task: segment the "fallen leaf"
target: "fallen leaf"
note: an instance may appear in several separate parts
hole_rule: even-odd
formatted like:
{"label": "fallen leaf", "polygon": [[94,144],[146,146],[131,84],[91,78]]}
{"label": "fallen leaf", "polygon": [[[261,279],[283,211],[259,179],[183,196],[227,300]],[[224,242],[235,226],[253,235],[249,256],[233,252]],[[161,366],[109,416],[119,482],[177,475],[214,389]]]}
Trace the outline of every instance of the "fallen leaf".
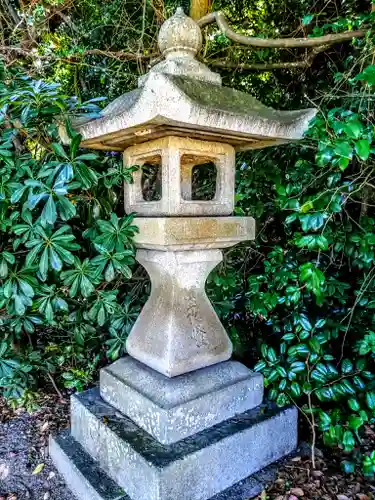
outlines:
{"label": "fallen leaf", "polygon": [[292,488],[290,491],[290,493],[296,497],[300,497],[304,496],[304,491],[300,488]]}
{"label": "fallen leaf", "polygon": [[312,472],[312,476],[315,477],[317,477],[318,478],[323,476],[325,474],[322,471],[318,470],[313,470]]}
{"label": "fallen leaf", "polygon": [[289,500],[299,500],[297,499],[299,498],[294,495],[290,495],[288,499]]}
{"label": "fallen leaf", "polygon": [[42,426],[40,430],[42,431],[40,432],[45,432],[48,428],[49,427],[49,423],[47,420]]}
{"label": "fallen leaf", "polygon": [[370,500],[370,497],[369,496],[365,494],[360,494],[360,493],[355,496],[360,500]]}
{"label": "fallen leaf", "polygon": [[301,456],[297,456],[293,458],[292,457],[292,462],[298,462],[302,460],[302,457]]}
{"label": "fallen leaf", "polygon": [[48,492],[46,492],[43,497],[43,500],[49,500],[50,496],[50,493]]}
{"label": "fallen leaf", "polygon": [[349,497],[345,496],[347,495],[340,494],[338,495],[337,496],[337,500],[350,500]]}
{"label": "fallen leaf", "polygon": [[41,464],[38,464],[35,468],[32,473],[32,475],[36,475],[40,473],[44,468],[45,464],[43,463],[39,463]]}
{"label": "fallen leaf", "polygon": [[51,471],[49,474],[47,479],[49,480],[53,478],[53,476],[54,478],[56,474],[54,473],[56,472]]}
{"label": "fallen leaf", "polygon": [[6,464],[2,463],[4,464],[0,464],[0,480],[4,480],[3,481],[8,477],[9,473],[9,468]]}

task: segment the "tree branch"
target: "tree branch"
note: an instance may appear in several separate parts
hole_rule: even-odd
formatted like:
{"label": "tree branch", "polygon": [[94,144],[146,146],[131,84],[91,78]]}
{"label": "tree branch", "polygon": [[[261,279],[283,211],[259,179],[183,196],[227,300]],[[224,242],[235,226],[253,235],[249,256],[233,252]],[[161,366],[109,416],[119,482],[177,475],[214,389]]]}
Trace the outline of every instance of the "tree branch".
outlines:
{"label": "tree branch", "polygon": [[312,38],[287,38],[269,39],[247,36],[237,33],[230,27],[225,15],[219,11],[208,14],[196,22],[201,28],[211,23],[216,22],[220,30],[226,37],[235,42],[248,46],[274,48],[305,48],[316,47],[324,45],[330,45],[351,40],[351,39],[364,37],[368,31],[365,29],[321,36]]}
{"label": "tree branch", "polygon": [[9,16],[16,27],[21,21],[21,19],[13,6],[9,0],[2,0],[2,2],[0,0],[0,4],[1,3],[3,3],[4,7],[7,11]]}
{"label": "tree branch", "polygon": [[311,66],[314,60],[319,53],[323,52],[329,48],[331,44],[327,44],[313,48],[305,58],[297,61],[268,63],[237,63],[223,59],[221,60],[206,60],[205,63],[215,67],[226,69],[249,70],[253,70],[266,71],[276,69],[284,69],[307,68]]}
{"label": "tree branch", "polygon": [[32,50],[28,50],[20,47],[10,46],[0,46],[0,53],[12,53],[26,57],[30,57],[39,59],[60,61],[63,60],[68,61],[79,60],[82,56],[91,55],[100,55],[121,60],[149,60],[156,56],[156,54],[152,54],[146,55],[120,51],[106,51],[98,49],[90,49],[80,53],[71,54],[64,57],[60,57],[52,54],[50,55],[42,55]]}

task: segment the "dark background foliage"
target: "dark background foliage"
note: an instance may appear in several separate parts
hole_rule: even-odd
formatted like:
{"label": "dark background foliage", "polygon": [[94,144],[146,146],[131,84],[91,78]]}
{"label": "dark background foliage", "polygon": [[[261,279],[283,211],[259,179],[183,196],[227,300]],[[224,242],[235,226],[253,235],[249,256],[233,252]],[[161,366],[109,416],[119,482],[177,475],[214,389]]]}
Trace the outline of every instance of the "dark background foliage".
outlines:
{"label": "dark background foliage", "polygon": [[[301,143],[238,154],[236,215],[251,215],[257,219],[257,241],[227,250],[223,263],[211,274],[207,290],[233,341],[237,358],[264,373],[269,395],[279,404],[297,404],[314,440],[323,438],[324,443],[349,454],[342,466],[349,472],[359,466],[367,476],[375,472],[375,453],[361,453],[362,437],[375,415],[374,365],[375,257],[374,91],[375,75],[371,6],[367,1],[215,1],[213,10],[223,9],[235,30],[244,34],[269,38],[315,36],[365,27],[369,31],[366,37],[330,46],[316,56],[310,67],[293,69],[288,63],[306,58],[305,49],[258,49],[236,45],[225,37],[214,24],[204,28],[205,40],[201,58],[222,74],[225,84],[250,93],[266,104],[282,110],[316,106],[320,112]],[[61,147],[55,117],[68,121],[75,114],[98,112],[104,95],[110,100],[135,87],[137,78],[159,57],[156,44],[157,29],[178,3],[150,0],[142,2],[119,0],[103,3],[95,0],[14,2],[2,0],[0,49],[4,62],[0,92],[0,308],[0,380],[6,396],[16,404],[34,405],[46,384],[80,390],[96,379],[98,367],[124,353],[125,339],[150,289],[146,273],[134,263],[131,237],[136,229],[123,211],[121,182],[131,180],[131,171],[123,168],[119,154],[97,154],[79,149],[79,137],[74,137],[70,149]],[[283,69],[251,71],[239,65],[286,63]]]}

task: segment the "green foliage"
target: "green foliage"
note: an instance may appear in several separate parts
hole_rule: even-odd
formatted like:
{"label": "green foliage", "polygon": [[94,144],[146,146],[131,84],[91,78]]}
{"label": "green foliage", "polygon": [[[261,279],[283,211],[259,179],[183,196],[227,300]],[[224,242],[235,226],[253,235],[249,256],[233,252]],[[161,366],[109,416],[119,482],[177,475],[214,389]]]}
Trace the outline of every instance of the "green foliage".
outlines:
{"label": "green foliage", "polygon": [[[252,357],[255,353],[245,348],[249,342],[258,340],[258,360],[254,368],[264,375],[269,397],[279,405],[296,404],[310,426],[326,445],[343,451],[349,458],[342,463],[348,473],[361,466],[363,474],[374,476],[374,454],[362,456],[360,452],[367,426],[375,422],[375,368],[374,364],[375,336],[373,330],[375,318],[375,303],[373,299],[375,288],[375,194],[374,189],[375,149],[372,78],[375,67],[366,54],[373,54],[374,46],[371,35],[360,47],[362,57],[356,64],[351,56],[342,62],[343,70],[332,77],[340,93],[333,92],[319,100],[320,112],[310,125],[304,144],[287,146],[242,156],[238,175],[237,214],[255,216],[258,221],[258,235],[253,253],[236,250],[228,254],[225,266],[217,273],[233,272],[233,267],[241,271],[247,283],[241,281],[233,292],[234,301],[228,319],[236,328],[243,352]],[[219,293],[211,286],[215,295]]]}
{"label": "green foliage", "polygon": [[[316,36],[362,28],[368,29],[367,37],[328,48],[314,60],[312,67],[245,73],[238,63],[271,63],[302,59],[306,54],[303,50],[241,49],[212,25],[205,29],[204,59],[220,59],[224,84],[252,93],[265,104],[280,109],[297,109],[315,104],[320,111],[302,142],[238,154],[236,215],[252,215],[257,221],[256,243],[226,250],[224,261],[210,277],[207,291],[233,340],[236,356],[264,374],[269,397],[281,405],[295,403],[308,423],[325,445],[344,451],[343,469],[350,473],[360,468],[365,475],[375,475],[375,452],[363,455],[361,447],[367,426],[375,421],[375,299],[374,87],[375,77],[373,30],[374,14],[354,0],[339,2],[232,0],[216,0],[212,9],[226,12],[234,29],[246,35],[267,37]],[[43,76],[44,82],[0,70],[0,322],[0,383],[8,399],[32,405],[34,391],[52,377],[59,387],[82,390],[93,378],[99,365],[124,353],[125,341],[149,288],[142,269],[134,267],[132,241],[135,230],[131,216],[123,216],[121,183],[130,182],[133,169],[125,168],[116,154],[96,154],[79,149],[80,138],[69,128],[69,118],[78,113],[96,115],[101,98],[79,104],[77,99],[67,99],[62,88],[48,82],[61,82],[65,92],[89,98],[104,94],[111,99],[135,86],[137,77],[155,56],[155,30],[162,20],[177,5],[174,1],[147,3],[114,1],[99,5],[95,0],[78,0],[51,21],[50,2],[57,11],[57,3],[48,0],[25,11],[36,47],[23,61],[30,74]],[[67,126],[71,146],[62,146],[57,131],[56,117]],[[26,46],[23,30],[10,30],[11,45]],[[193,179],[202,186],[202,200],[215,182],[210,177]]]}
{"label": "green foliage", "polygon": [[[115,214],[124,181],[129,181],[134,168],[126,169],[116,155],[100,155],[78,149],[81,139],[70,126],[70,120],[81,114],[94,116],[99,110],[94,101],[81,104],[75,99],[67,98],[58,85],[35,81],[12,70],[3,72],[0,84],[0,283],[0,384],[7,398],[30,406],[33,392],[45,381],[81,391],[92,379],[98,366],[107,354],[113,359],[123,352],[126,336],[135,317],[129,297],[130,280],[134,263],[132,238],[138,228],[132,224],[133,215]],[[64,122],[70,139],[69,148],[61,144],[58,129]],[[140,298],[144,292],[142,285],[137,291]]]}

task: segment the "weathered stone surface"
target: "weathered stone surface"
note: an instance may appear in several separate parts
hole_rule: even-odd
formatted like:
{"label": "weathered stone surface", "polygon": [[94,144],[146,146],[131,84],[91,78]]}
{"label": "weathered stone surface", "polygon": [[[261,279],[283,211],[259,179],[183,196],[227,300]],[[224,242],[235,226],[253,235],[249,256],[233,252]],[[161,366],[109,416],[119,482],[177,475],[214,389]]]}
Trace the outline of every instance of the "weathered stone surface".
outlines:
{"label": "weathered stone surface", "polygon": [[243,480],[233,486],[209,499],[212,500],[249,500],[259,495],[266,487],[270,483],[274,482],[276,476],[277,466],[273,464]]}
{"label": "weathered stone surface", "polygon": [[141,76],[138,80],[140,86],[144,84],[149,75],[155,73],[162,73],[178,75],[194,75],[195,78],[215,84],[221,85],[221,76],[217,73],[212,72],[206,65],[195,59],[195,55],[199,52],[202,46],[202,38],[201,29],[194,20],[185,15],[182,8],[178,8],[175,14],[167,20],[161,27],[159,32],[158,41],[159,48],[165,59],[152,67],[149,73]]}
{"label": "weathered stone surface", "polygon": [[[195,56],[201,47],[201,35],[199,27],[179,9],[161,28],[159,36],[159,47],[166,59],[151,68],[149,73],[140,77],[139,82],[140,88],[116,99],[104,109],[100,118],[76,124],[77,130],[83,137],[83,145],[87,147],[122,151],[132,144],[170,135],[180,135],[231,144],[239,150],[257,148],[292,140],[301,139],[309,121],[316,115],[316,108],[298,111],[276,111],[263,105],[250,95],[233,89],[222,87],[220,75],[211,71],[207,66],[196,60]],[[63,138],[67,140],[67,134],[62,130]]]}
{"label": "weathered stone surface", "polygon": [[[209,142],[181,137],[170,136],[130,147],[124,153],[124,162],[127,166],[159,163],[161,160],[161,199],[157,201],[144,201],[142,193],[142,168],[138,169],[133,175],[133,184],[125,183],[125,209],[127,213],[136,212],[141,215],[229,215],[233,212],[234,206],[235,154],[232,146],[215,142]],[[183,191],[185,191],[185,198],[189,198],[188,191],[185,186],[191,186],[191,171],[194,166],[213,161],[217,170],[216,194],[212,200],[206,201],[199,201],[183,198]]]}
{"label": "weathered stone surface", "polygon": [[230,247],[240,242],[251,240],[255,238],[255,220],[250,217],[135,217],[134,224],[138,226],[139,232],[134,238],[134,242],[137,248],[152,249],[166,251],[173,251],[207,249],[214,249]]}
{"label": "weathered stone surface", "polygon": [[137,250],[136,259],[145,267],[150,276],[152,284],[151,294],[135,323],[126,342],[126,349],[131,356],[168,377],[172,377],[208,366],[229,359],[232,353],[232,344],[205,292],[205,282],[209,273],[222,259],[222,252],[218,250],[208,250],[169,252],[150,250]]}
{"label": "weathered stone surface", "polygon": [[98,390],[91,390],[72,397],[72,435],[115,481],[124,488],[132,500],[205,500],[217,494],[292,451],[296,447],[297,431],[297,413],[294,408],[278,409],[262,406],[221,423],[209,429],[171,445],[161,444],[101,399]]}
{"label": "weathered stone surface", "polygon": [[67,430],[56,436],[50,436],[49,451],[52,458],[60,473],[64,478],[71,489],[79,500],[131,500],[125,493],[99,466],[85,451],[79,443],[73,439]]}
{"label": "weathered stone surface", "polygon": [[[59,471],[66,480],[72,492],[78,500],[131,500],[115,482],[111,480],[103,470],[99,468],[98,463],[92,459],[77,441],[72,438],[68,430],[50,439],[50,450],[53,458]],[[277,464],[274,464],[227,489],[211,498],[210,500],[249,500],[259,494],[265,488],[267,484],[273,482],[276,475]]]}
{"label": "weathered stone surface", "polygon": [[170,379],[127,356],[100,371],[100,392],[103,399],[121,412],[163,444],[170,444],[185,438],[241,413],[260,405],[263,399],[263,376],[253,372],[240,363],[232,361],[225,362]]}
{"label": "weathered stone surface", "polygon": [[316,109],[292,111],[277,111],[263,105],[249,94],[231,88],[215,85],[192,78],[156,73],[149,76],[142,87],[116,99],[102,112],[102,117],[88,121],[76,127],[77,131],[83,136],[82,146],[98,149],[122,151],[132,145],[165,136],[175,135],[230,144],[237,150],[243,150],[266,147],[285,142],[301,139],[310,121],[316,114]]}

